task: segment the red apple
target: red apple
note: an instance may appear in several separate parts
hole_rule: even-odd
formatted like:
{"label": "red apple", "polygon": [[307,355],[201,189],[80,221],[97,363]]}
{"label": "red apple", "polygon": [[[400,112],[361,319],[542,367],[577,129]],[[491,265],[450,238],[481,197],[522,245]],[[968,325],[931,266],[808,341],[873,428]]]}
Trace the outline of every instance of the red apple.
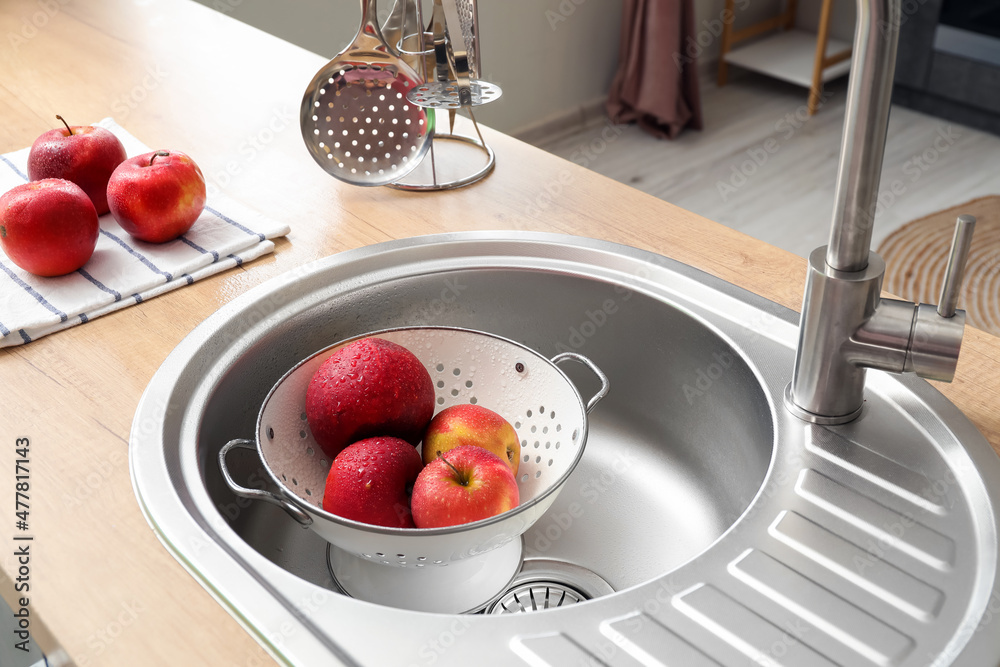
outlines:
{"label": "red apple", "polygon": [[84,190],[70,181],[61,179],[44,179],[17,186],[0,197],[0,247],[16,265],[27,271],[40,276],[55,276],[67,274],[82,267],[92,255],[97,244],[100,228],[96,209]]}
{"label": "red apple", "polygon": [[108,180],[113,172],[128,156],[120,140],[106,128],[91,126],[70,126],[62,117],[57,115],[58,119],[64,123],[65,127],[48,131],[37,138],[29,151],[27,167],[29,179],[33,181],[49,178],[62,178],[73,182],[84,190],[94,205],[99,216],[109,212],[107,193]]}
{"label": "red apple", "polygon": [[515,477],[519,466],[520,444],[517,434],[513,426],[497,413],[481,406],[470,404],[461,404],[444,409],[433,418],[426,431],[422,447],[424,464],[429,464],[441,454],[461,446],[472,445],[484,448],[506,461]]}
{"label": "red apple", "polygon": [[431,377],[419,359],[403,346],[380,338],[365,338],[350,343],[335,351],[316,371],[307,389],[306,402],[307,420],[315,440],[331,459],[350,443],[372,436],[391,436],[404,439],[414,446],[419,443],[434,411],[434,389]]}
{"label": "red apple", "polygon": [[107,192],[111,213],[122,228],[132,236],[140,240],[156,243],[161,243],[175,239],[189,230],[203,211],[207,193],[205,179],[200,169],[188,155],[177,151],[158,150],[127,159],[116,168],[108,183]]}
{"label": "red apple", "polygon": [[322,508],[341,517],[369,524],[391,527],[414,528],[410,507],[410,492],[422,466],[420,456],[412,445],[401,439],[389,437],[376,437],[359,441],[342,450],[334,460],[327,478]]}
{"label": "red apple", "polygon": [[519,492],[514,475],[505,461],[488,451],[479,447],[466,445],[454,448],[425,466],[414,483],[411,504],[414,524],[419,528],[452,526],[485,519],[515,508],[519,502]]}

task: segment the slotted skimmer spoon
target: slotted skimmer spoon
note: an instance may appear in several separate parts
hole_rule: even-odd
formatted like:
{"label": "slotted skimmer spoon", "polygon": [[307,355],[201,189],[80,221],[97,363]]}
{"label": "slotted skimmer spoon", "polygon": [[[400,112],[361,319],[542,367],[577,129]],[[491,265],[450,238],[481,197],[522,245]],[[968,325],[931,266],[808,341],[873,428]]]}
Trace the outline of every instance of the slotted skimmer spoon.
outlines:
{"label": "slotted skimmer spoon", "polygon": [[361,28],[351,44],[317,72],[304,94],[300,112],[300,125],[304,141],[311,155],[324,170],[338,179],[357,185],[368,186],[386,185],[404,176],[417,166],[429,147],[433,130],[433,116],[429,117],[424,108],[407,100],[407,93],[421,83],[418,75],[388,47],[378,27],[375,0],[361,0],[362,18]]}

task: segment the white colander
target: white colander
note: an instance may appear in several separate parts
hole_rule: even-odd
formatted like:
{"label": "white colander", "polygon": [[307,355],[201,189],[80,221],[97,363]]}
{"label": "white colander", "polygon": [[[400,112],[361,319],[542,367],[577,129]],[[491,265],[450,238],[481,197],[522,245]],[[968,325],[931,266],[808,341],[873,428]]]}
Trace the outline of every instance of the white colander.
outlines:
{"label": "white colander", "polygon": [[[550,506],[583,453],[588,431],[587,414],[609,389],[607,377],[586,357],[569,351],[548,359],[518,343],[483,332],[449,327],[412,327],[375,332],[343,341],[323,350],[295,366],[272,389],[262,405],[257,424],[256,448],[266,470],[282,494],[241,487],[231,476],[224,461],[232,447],[255,448],[252,440],[233,440],[222,448],[218,461],[228,486],[239,496],[275,502],[302,524],[311,528],[334,546],[329,555],[330,568],[344,592],[370,601],[429,611],[465,611],[490,600],[516,574],[521,558],[521,536]],[[313,439],[305,414],[306,389],[315,372],[332,353],[347,344],[365,337],[379,337],[406,347],[425,365],[435,385],[436,412],[455,404],[472,403],[494,410],[513,425],[521,441],[521,456],[517,478],[521,504],[509,512],[477,522],[443,528],[409,529],[374,526],[335,516],[320,507],[331,461]],[[601,389],[585,405],[574,385],[555,364],[570,359],[587,365],[601,380]],[[450,592],[441,599],[442,587]]]}

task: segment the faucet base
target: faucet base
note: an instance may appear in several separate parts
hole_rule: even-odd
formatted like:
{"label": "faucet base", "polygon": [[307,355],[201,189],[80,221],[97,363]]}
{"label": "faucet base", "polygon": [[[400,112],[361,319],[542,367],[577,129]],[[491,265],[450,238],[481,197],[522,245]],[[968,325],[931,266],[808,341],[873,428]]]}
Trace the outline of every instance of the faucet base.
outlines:
{"label": "faucet base", "polygon": [[867,266],[863,271],[845,272],[831,268],[826,262],[826,247],[819,247],[810,255],[795,363],[791,382],[785,393],[785,406],[796,417],[815,424],[842,424],[856,419],[862,412],[866,372],[870,369],[894,373],[914,372],[924,378],[949,382],[954,376],[964,329],[965,311],[952,308],[950,317],[942,316],[934,306],[880,297],[885,263],[876,253],[870,252]]}
{"label": "faucet base", "polygon": [[784,391],[784,403],[786,408],[792,415],[801,420],[818,425],[837,425],[847,423],[855,420],[862,414],[864,407],[864,403],[855,410],[847,414],[834,416],[816,414],[803,409],[794,402],[792,395],[792,384],[789,382]]}
{"label": "faucet base", "polygon": [[[829,423],[842,423],[855,418],[864,402],[865,366],[853,363],[849,356],[852,347],[851,340],[862,325],[874,315],[879,301],[885,264],[875,252],[870,253],[867,267],[863,271],[845,272],[834,270],[826,262],[826,246],[814,250],[810,256],[800,324],[799,339],[793,372],[789,403],[797,408],[791,411],[834,421]],[[906,348],[898,355],[898,367],[902,370]],[[822,423],[813,418],[804,417],[815,423]]]}

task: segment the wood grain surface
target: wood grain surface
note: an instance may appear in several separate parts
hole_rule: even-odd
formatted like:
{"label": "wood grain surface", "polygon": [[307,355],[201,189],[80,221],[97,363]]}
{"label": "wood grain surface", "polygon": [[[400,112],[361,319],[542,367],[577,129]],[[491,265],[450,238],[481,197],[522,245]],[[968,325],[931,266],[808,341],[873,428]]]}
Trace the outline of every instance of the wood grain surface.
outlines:
{"label": "wood grain surface", "polygon": [[[55,125],[57,112],[76,125],[111,116],[148,145],[185,151],[198,161],[211,184],[267,215],[289,222],[292,231],[271,256],[24,346],[1,350],[0,486],[11,509],[15,437],[31,439],[32,627],[46,650],[61,646],[78,665],[264,665],[273,661],[158,542],[140,511],[130,482],[127,453],[132,417],[141,393],[164,358],[188,332],[223,304],[259,284],[294,267],[343,250],[386,240],[445,231],[511,229],[561,232],[625,243],[676,258],[798,311],[806,268],[803,260],[495,132],[484,130],[497,155],[496,173],[476,186],[449,193],[421,194],[346,186],[325,175],[309,158],[298,130],[298,105],[307,82],[326,60],[187,0],[77,0],[73,2],[10,0],[1,3],[0,153],[23,147]],[[956,383],[942,388],[998,447],[1000,443],[1000,345],[995,338],[969,330]],[[13,509],[0,517],[0,590],[7,601],[14,600]]]}
{"label": "wood grain surface", "polygon": [[959,215],[973,215],[976,221],[958,304],[967,314],[967,324],[1000,336],[1000,195],[976,199],[910,222],[886,237],[878,247],[878,253],[886,262],[887,267],[883,287],[904,299],[926,303],[936,303],[941,293],[954,234],[954,226]]}

